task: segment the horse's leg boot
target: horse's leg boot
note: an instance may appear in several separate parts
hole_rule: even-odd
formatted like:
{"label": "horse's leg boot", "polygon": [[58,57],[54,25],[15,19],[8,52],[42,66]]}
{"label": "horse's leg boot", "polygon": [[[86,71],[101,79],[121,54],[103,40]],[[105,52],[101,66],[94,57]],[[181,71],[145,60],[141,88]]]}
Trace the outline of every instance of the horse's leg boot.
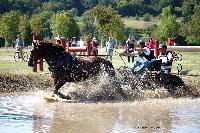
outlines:
{"label": "horse's leg boot", "polygon": [[71,97],[67,95],[61,94],[63,93],[58,92],[57,94],[60,98],[64,99],[71,100]]}

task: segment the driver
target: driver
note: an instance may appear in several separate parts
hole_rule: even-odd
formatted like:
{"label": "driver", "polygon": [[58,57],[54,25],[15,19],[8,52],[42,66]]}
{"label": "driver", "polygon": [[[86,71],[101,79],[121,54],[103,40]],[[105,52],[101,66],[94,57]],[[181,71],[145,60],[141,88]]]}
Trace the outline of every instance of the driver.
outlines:
{"label": "driver", "polygon": [[135,70],[138,66],[138,71],[140,72],[144,72],[145,68],[148,68],[151,63],[156,59],[154,55],[150,50],[147,46],[146,48],[145,42],[142,40],[138,41],[137,44],[138,48],[134,49],[136,50],[129,55],[134,56],[139,56],[140,58],[140,60],[133,62],[130,67],[133,73],[134,71],[135,73]]}
{"label": "driver", "polygon": [[167,51],[167,45],[163,44],[160,44],[159,46],[159,50],[160,54],[158,58],[159,59],[163,60],[162,61],[161,70],[162,71],[167,74],[169,74],[171,72],[173,59],[173,55],[171,51]]}

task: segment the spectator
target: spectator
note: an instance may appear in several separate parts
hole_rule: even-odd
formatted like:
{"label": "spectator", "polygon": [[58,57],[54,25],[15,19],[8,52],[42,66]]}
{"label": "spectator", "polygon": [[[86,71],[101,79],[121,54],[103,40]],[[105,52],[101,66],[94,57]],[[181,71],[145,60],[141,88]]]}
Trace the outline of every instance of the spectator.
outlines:
{"label": "spectator", "polygon": [[112,61],[113,51],[115,44],[114,39],[113,41],[112,37],[109,37],[109,39],[106,43],[106,50],[107,54],[110,58],[110,61]]}
{"label": "spectator", "polygon": [[73,37],[71,42],[71,46],[74,47],[78,46],[77,45],[76,37]]}
{"label": "spectator", "polygon": [[16,43],[15,48],[16,46],[16,51],[19,52],[20,57],[23,58],[23,41],[20,35],[17,35]]}
{"label": "spectator", "polygon": [[84,47],[85,45],[85,43],[83,37],[80,37],[80,39],[79,43],[80,47]]}
{"label": "spectator", "polygon": [[148,48],[153,49],[154,49],[155,45],[155,43],[152,38],[150,38],[148,43],[147,46]]}
{"label": "spectator", "polygon": [[[79,46],[81,47],[85,47],[85,43],[83,37],[80,37]],[[80,52],[80,55],[83,55],[81,54],[85,55],[85,52]]]}
{"label": "spectator", "polygon": [[90,44],[92,47],[92,52],[91,50],[92,54],[93,55],[98,55],[98,46],[99,44],[96,38],[94,37],[92,40],[91,44]]}
{"label": "spectator", "polygon": [[[133,40],[131,36],[129,36],[127,42],[126,40],[126,45],[127,49],[126,47],[126,52],[130,54],[130,53],[134,51],[134,47],[135,43],[134,38]],[[132,56],[132,57],[128,55],[127,58],[128,56],[128,62],[130,62],[130,57],[132,60],[132,64],[134,61],[134,56]]]}

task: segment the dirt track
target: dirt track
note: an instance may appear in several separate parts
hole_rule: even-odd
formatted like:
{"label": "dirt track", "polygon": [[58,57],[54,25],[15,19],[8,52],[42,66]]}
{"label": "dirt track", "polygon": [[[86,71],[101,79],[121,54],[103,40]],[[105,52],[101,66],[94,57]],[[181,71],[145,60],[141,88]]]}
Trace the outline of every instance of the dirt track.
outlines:
{"label": "dirt track", "polygon": [[48,75],[30,75],[8,74],[9,73],[4,74],[0,73],[0,93],[6,93],[20,91],[28,91],[35,88],[44,89],[49,87],[53,84],[50,76]]}

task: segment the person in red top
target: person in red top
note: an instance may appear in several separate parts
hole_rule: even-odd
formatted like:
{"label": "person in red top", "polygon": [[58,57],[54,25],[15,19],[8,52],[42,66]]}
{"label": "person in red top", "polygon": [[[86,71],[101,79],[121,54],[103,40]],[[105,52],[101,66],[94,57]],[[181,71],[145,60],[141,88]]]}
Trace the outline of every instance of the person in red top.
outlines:
{"label": "person in red top", "polygon": [[147,43],[148,47],[148,48],[153,49],[154,49],[155,45],[155,43],[152,38],[150,38],[148,44]]}

